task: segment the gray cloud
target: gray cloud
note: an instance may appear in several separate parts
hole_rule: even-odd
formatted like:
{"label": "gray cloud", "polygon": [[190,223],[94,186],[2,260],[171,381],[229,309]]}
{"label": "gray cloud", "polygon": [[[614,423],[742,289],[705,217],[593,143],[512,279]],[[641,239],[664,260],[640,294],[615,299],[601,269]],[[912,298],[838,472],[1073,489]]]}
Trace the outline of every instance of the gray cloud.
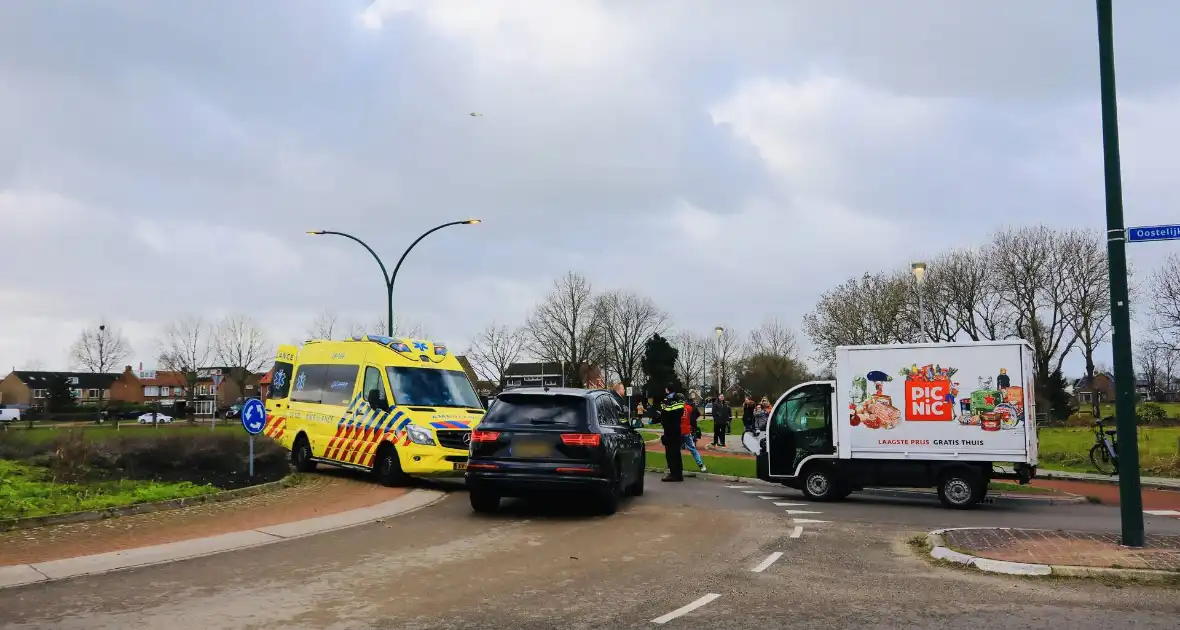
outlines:
{"label": "gray cloud", "polygon": [[[824,289],[867,267],[893,265],[952,246],[978,242],[999,225],[1037,222],[1102,224],[1095,20],[1091,4],[1063,1],[989,3],[752,1],[724,10],[705,0],[519,2],[244,2],[184,5],[142,2],[29,2],[0,4],[0,240],[5,261],[0,290],[12,307],[0,314],[0,366],[36,359],[58,365],[78,327],[101,316],[126,323],[141,359],[150,360],[155,327],[177,314],[246,311],[267,324],[277,341],[300,337],[316,311],[328,305],[359,321],[373,321],[385,308],[375,266],[362,249],[341,239],[307,237],[306,229],[334,229],[362,235],[392,263],[419,232],[443,220],[480,216],[485,224],[435,234],[408,259],[397,288],[398,308],[456,346],[490,320],[518,321],[556,275],[577,268],[600,286],[630,287],[652,294],[684,328],[751,327],[771,313],[796,322]],[[1128,223],[1167,222],[1180,192],[1167,165],[1180,131],[1170,113],[1180,99],[1180,73],[1169,50],[1180,30],[1168,1],[1119,6],[1117,28]],[[1165,246],[1131,253],[1138,269],[1152,266]]]}

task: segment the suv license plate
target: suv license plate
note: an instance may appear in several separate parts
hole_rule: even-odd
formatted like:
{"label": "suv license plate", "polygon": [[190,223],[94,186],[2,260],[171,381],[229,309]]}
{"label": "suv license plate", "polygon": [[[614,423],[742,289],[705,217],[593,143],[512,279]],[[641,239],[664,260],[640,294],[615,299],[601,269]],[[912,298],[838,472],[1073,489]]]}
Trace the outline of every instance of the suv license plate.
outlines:
{"label": "suv license plate", "polygon": [[513,443],[511,447],[511,456],[518,458],[545,458],[550,456],[551,450],[548,444],[541,442],[521,442]]}

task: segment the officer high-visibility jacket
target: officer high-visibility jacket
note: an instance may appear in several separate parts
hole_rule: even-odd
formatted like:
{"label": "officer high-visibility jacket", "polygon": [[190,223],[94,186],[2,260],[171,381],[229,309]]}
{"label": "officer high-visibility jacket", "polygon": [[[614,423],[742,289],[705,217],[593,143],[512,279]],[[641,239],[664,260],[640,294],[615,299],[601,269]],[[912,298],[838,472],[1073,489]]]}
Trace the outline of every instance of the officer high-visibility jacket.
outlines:
{"label": "officer high-visibility jacket", "polygon": [[685,404],[683,400],[671,400],[664,403],[660,408],[660,421],[665,438],[671,438],[678,441],[683,434],[681,427],[685,409]]}

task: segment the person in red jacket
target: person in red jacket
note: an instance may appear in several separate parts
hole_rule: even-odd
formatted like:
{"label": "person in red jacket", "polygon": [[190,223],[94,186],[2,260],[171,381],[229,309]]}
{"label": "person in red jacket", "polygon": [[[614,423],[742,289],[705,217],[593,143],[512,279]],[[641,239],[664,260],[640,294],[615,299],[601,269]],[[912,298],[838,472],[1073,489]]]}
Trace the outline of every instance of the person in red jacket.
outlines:
{"label": "person in red jacket", "polygon": [[698,430],[698,420],[700,416],[699,405],[699,396],[694,390],[690,395],[689,400],[685,402],[684,408],[681,419],[681,431],[684,446],[690,453],[702,473],[707,471],[696,445],[696,438]]}

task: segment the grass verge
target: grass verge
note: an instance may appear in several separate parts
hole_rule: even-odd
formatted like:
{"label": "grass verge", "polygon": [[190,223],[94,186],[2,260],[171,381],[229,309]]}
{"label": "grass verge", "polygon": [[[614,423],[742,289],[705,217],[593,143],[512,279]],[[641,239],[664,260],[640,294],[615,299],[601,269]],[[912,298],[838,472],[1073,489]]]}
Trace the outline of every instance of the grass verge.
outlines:
{"label": "grass verge", "polygon": [[[1094,443],[1093,431],[1088,428],[1054,428],[1041,428],[1039,432],[1039,458],[1041,467],[1048,469],[1092,473],[1096,472],[1089,459],[1089,452]],[[1142,474],[1147,476],[1168,477],[1180,477],[1180,427],[1138,427],[1138,441]]]}
{"label": "grass verge", "polygon": [[188,482],[166,482],[125,480],[99,481],[80,483],[53,483],[51,473],[48,469],[0,459],[0,518],[7,519],[33,517],[128,506],[137,504],[198,496],[218,492],[220,488],[210,485],[199,485]]}

